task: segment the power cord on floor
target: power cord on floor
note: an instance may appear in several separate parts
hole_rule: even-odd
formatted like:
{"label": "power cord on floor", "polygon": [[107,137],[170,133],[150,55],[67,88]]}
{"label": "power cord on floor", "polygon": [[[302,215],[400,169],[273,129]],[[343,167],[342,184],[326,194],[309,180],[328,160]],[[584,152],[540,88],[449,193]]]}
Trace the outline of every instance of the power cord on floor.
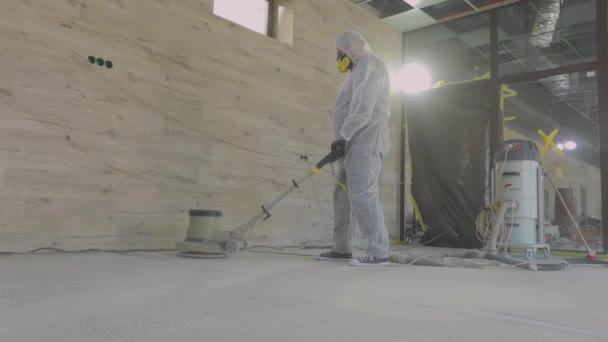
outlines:
{"label": "power cord on floor", "polygon": [[433,242],[450,233],[449,231],[446,231],[442,233],[428,241],[426,241],[422,243],[413,244],[413,246],[412,247],[404,248],[405,249],[409,249],[414,248],[418,246],[424,246],[429,244]]}
{"label": "power cord on floor", "polygon": [[247,249],[249,250],[257,248],[264,248],[276,250],[281,251],[287,249],[326,249],[334,247],[331,245],[311,245],[289,246],[268,246],[258,245],[256,246],[252,246]]}
{"label": "power cord on floor", "polygon": [[582,267],[596,268],[600,268],[604,269],[608,268],[608,265],[589,264],[573,264],[569,263],[569,265],[573,266]]}
{"label": "power cord on floor", "polygon": [[[329,249],[333,246],[329,245],[310,245],[288,246],[267,246],[259,245],[257,246],[252,246],[247,249],[247,251],[254,253],[272,254],[279,255],[304,256],[302,257],[313,257],[315,254],[307,254],[287,252],[282,252],[283,250],[288,249],[299,249],[304,250],[311,249]],[[253,250],[261,248],[276,250],[274,251],[267,251]]]}
{"label": "power cord on floor", "polygon": [[[444,257],[444,258],[434,255],[424,255],[416,257],[412,261],[402,262],[396,261],[396,263],[406,266],[414,265],[420,261],[425,260],[432,264],[421,264],[421,266],[426,266],[435,267],[439,266],[446,267],[464,267],[481,269],[485,269],[490,268],[496,266],[496,263],[492,261],[484,260],[478,262],[471,260],[461,258],[451,257]],[[454,264],[449,263],[448,261],[453,261],[459,261],[467,264],[471,266],[461,266]],[[402,258],[407,256],[401,255],[396,257],[397,259]]]}
{"label": "power cord on floor", "polygon": [[[422,260],[426,260],[436,265],[420,265],[434,267],[440,266],[458,268],[460,267],[482,269],[494,269],[501,265],[518,269],[522,266],[529,265],[528,261],[513,265],[500,263],[498,264],[494,261],[483,260],[478,262],[476,261],[462,258],[450,257],[441,258],[441,257],[434,255],[424,255],[416,257],[413,261],[402,263],[393,261],[389,267],[398,267],[414,265]],[[314,254],[307,254],[286,252],[264,251],[256,251],[248,249],[250,253],[257,253],[279,255],[299,256],[306,257],[314,257]],[[297,246],[286,246],[282,247],[268,246],[255,246],[251,248],[269,248],[278,250],[282,250],[286,248],[295,248],[306,249],[309,247]],[[471,266],[466,266],[451,264],[447,261],[459,261],[470,265]],[[606,266],[596,265],[590,265],[588,266],[599,268],[606,268]],[[321,246],[312,246],[308,248],[314,249]]]}
{"label": "power cord on floor", "polygon": [[306,257],[312,257],[315,255],[307,254],[296,253],[286,252],[281,252],[263,251],[255,251],[249,250],[249,252],[254,253],[270,254],[279,255],[301,256]]}
{"label": "power cord on floor", "polygon": [[162,252],[177,251],[177,249],[126,249],[122,250],[104,249],[96,249],[68,250],[52,247],[44,247],[24,252],[0,252],[0,255],[11,255],[32,254],[43,251],[48,251],[65,254],[90,253],[120,253],[149,252]]}

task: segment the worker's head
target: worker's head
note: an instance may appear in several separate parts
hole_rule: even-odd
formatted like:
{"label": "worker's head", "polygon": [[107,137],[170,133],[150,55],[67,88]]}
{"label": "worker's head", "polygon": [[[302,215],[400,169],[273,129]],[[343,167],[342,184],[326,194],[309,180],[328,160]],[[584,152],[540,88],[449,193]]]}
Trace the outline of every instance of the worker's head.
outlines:
{"label": "worker's head", "polygon": [[[366,57],[372,53],[371,48],[361,34],[357,32],[345,32],[340,34],[336,40],[336,46],[338,57],[338,66],[341,71],[345,72],[351,69],[354,63],[355,64],[360,60]],[[353,63],[348,63],[349,59]]]}

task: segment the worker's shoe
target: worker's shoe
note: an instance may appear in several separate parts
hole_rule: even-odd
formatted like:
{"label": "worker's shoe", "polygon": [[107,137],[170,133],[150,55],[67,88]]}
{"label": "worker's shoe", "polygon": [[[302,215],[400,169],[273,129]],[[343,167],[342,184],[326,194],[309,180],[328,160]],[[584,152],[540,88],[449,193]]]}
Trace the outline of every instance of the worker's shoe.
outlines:
{"label": "worker's shoe", "polygon": [[368,255],[355,260],[352,260],[350,263],[351,266],[355,266],[359,267],[366,266],[387,266],[391,263],[389,263],[389,258],[376,258],[372,256]]}
{"label": "worker's shoe", "polygon": [[328,251],[330,252],[323,253],[315,257],[316,260],[345,260],[347,261],[352,259],[352,254],[345,254],[337,253],[333,251]]}

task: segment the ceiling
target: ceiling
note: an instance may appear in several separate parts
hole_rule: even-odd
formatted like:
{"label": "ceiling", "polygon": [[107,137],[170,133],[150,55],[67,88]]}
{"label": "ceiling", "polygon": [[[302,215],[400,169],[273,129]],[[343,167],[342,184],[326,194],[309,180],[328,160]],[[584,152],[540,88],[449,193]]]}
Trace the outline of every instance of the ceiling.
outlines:
{"label": "ceiling", "polygon": [[402,32],[406,32],[432,25],[438,23],[501,6],[519,1],[520,0],[350,0],[355,4],[360,6],[370,12],[398,30]]}

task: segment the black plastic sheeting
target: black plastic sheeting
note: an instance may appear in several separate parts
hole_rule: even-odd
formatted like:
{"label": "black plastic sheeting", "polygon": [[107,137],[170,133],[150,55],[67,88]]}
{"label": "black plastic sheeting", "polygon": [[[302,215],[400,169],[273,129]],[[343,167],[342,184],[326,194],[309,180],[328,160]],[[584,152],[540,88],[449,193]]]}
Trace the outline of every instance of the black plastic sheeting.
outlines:
{"label": "black plastic sheeting", "polygon": [[463,85],[439,88],[406,97],[406,110],[412,168],[412,192],[424,222],[430,228],[426,239],[434,239],[430,245],[465,248],[480,248],[482,243],[476,237],[475,220],[480,211],[489,203],[491,156],[490,113],[491,109],[492,87]]}

